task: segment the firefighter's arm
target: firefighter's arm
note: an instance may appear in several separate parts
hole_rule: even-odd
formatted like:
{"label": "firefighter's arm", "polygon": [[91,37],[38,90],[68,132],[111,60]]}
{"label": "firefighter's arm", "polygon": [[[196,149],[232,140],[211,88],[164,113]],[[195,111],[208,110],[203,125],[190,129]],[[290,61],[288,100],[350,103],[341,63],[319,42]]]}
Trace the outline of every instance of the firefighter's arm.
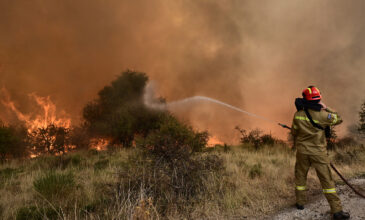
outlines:
{"label": "firefighter's arm", "polygon": [[295,119],[294,117],[291,128],[291,134],[292,134],[295,140],[296,135],[297,137],[298,132],[298,128],[299,128]]}
{"label": "firefighter's arm", "polygon": [[337,125],[342,123],[343,121],[340,115],[334,110],[332,108],[326,107],[325,112],[326,113],[325,115],[326,119],[325,120],[327,125],[332,126]]}

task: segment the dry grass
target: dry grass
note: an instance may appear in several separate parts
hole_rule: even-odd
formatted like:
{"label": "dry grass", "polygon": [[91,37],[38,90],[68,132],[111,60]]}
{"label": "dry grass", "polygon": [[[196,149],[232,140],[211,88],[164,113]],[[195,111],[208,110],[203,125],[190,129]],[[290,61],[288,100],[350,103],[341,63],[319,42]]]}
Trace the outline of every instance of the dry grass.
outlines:
{"label": "dry grass", "polygon": [[[177,219],[185,218],[196,219],[206,218],[217,219],[227,218],[263,216],[294,203],[294,173],[295,153],[281,146],[273,147],[265,147],[259,151],[249,150],[252,148],[245,146],[235,146],[225,150],[221,148],[212,149],[202,154],[213,154],[224,160],[224,172],[221,176],[212,173],[207,176],[203,184],[207,190],[195,201],[194,206],[184,211],[179,211],[175,208],[164,217],[159,213],[160,207],[156,207],[155,198],[146,194],[145,188],[141,187],[135,200],[129,199],[128,195],[121,196],[117,189],[121,167],[125,166],[129,156],[135,153],[133,149],[99,153],[81,152],[68,155],[63,158],[49,157],[37,158],[24,161],[13,161],[0,165],[0,219],[22,219],[19,213],[22,207],[25,212],[34,209],[40,218],[77,219]],[[51,171],[61,174],[73,174],[75,186],[71,195],[50,201],[36,191],[33,183]],[[357,146],[354,153],[354,147],[342,150],[340,154],[332,152],[331,155],[335,158],[338,169],[348,178],[365,174],[365,149]],[[319,182],[313,169],[309,173],[308,184],[311,194],[318,194],[320,190]],[[170,201],[169,206],[175,202]]]}

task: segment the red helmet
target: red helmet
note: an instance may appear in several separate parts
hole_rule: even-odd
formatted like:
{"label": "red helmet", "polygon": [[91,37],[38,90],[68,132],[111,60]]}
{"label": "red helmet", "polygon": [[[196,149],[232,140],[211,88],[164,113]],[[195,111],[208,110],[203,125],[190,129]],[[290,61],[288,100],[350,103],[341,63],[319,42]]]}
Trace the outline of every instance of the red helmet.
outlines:
{"label": "red helmet", "polygon": [[321,100],[322,97],[320,93],[319,89],[313,86],[309,86],[309,87],[304,90],[303,90],[302,94],[304,99],[308,100],[309,101],[317,100]]}

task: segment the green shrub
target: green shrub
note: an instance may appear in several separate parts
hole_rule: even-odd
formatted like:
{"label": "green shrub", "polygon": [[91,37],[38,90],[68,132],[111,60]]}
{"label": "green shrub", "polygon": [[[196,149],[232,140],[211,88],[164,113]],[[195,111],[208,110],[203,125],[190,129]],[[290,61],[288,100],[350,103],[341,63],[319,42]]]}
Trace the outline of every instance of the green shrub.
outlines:
{"label": "green shrub", "polygon": [[17,210],[16,215],[16,220],[41,220],[46,218],[49,219],[58,219],[59,215],[57,211],[51,208],[43,207],[44,208],[39,208],[35,206],[25,206],[27,207],[22,207]]}
{"label": "green shrub", "polygon": [[94,169],[95,171],[105,169],[109,164],[109,160],[107,159],[103,159],[98,161],[94,164]]}
{"label": "green shrub", "polygon": [[127,147],[131,147],[134,139],[136,135],[145,136],[152,130],[158,128],[160,117],[164,115],[164,112],[152,110],[146,107],[143,102],[143,98],[144,90],[149,77],[144,73],[127,70],[121,74],[109,85],[99,91],[97,99],[87,104],[83,110],[84,125],[91,135],[97,137],[104,137],[110,139],[113,144],[120,145]]}
{"label": "green shrub", "polygon": [[130,201],[138,203],[142,192],[146,198],[152,198],[154,207],[157,207],[157,211],[163,216],[170,212],[176,211],[179,212],[190,213],[195,203],[202,201],[205,196],[212,195],[213,191],[219,189],[213,187],[209,188],[205,182],[211,177],[222,178],[224,171],[223,159],[215,155],[200,152],[205,147],[208,135],[204,132],[203,133],[195,132],[192,128],[180,123],[173,117],[165,118],[159,129],[152,132],[144,139],[137,141],[137,150],[134,155],[130,156],[120,172],[120,179],[117,190],[120,196],[119,200],[124,201]]}
{"label": "green shrub", "polygon": [[251,168],[249,172],[249,176],[252,180],[253,179],[257,177],[260,177],[262,174],[262,167],[260,163],[258,164],[256,164],[252,167]]}
{"label": "green shrub", "polygon": [[71,173],[65,174],[53,172],[51,172],[35,180],[33,183],[35,190],[38,192],[47,199],[52,200],[59,198],[64,198],[68,196],[68,195],[72,193],[76,186],[75,182],[74,177]]}
{"label": "green shrub", "polygon": [[119,183],[117,187],[120,196],[119,200],[126,202],[138,202],[142,191],[146,198],[153,198],[153,204],[161,216],[165,216],[170,212],[189,213],[196,203],[202,202],[210,195],[223,190],[213,184],[207,184],[206,181],[212,176],[218,179],[224,177],[224,167],[222,159],[215,155],[205,154],[193,156],[189,158],[176,158],[169,162],[152,157],[145,157],[136,155],[130,158],[128,164],[121,170]]}

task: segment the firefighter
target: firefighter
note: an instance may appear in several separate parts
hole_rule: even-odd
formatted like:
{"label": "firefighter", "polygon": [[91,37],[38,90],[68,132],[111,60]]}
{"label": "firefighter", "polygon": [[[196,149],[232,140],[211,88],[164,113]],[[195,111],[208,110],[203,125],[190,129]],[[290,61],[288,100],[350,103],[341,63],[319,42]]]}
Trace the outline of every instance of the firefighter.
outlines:
{"label": "firefighter", "polygon": [[336,192],[335,185],[329,165],[330,163],[327,151],[327,143],[326,139],[330,134],[330,126],[334,126],[340,124],[342,120],[338,113],[325,105],[321,100],[322,97],[318,88],[310,86],[302,92],[303,98],[296,99],[295,103],[298,111],[295,113],[292,125],[292,132],[294,139],[294,143],[297,150],[295,169],[295,181],[296,187],[295,191],[296,195],[296,207],[301,210],[303,209],[306,202],[306,184],[308,171],[310,167],[314,168],[320,181],[324,194],[330,206],[334,219],[347,219],[351,216],[347,212],[343,212],[340,199]]}

